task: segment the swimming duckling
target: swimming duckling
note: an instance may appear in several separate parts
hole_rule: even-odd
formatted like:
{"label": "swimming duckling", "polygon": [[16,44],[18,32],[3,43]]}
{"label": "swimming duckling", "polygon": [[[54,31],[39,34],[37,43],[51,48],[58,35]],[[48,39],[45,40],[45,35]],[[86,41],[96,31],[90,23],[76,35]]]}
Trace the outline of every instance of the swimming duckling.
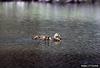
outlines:
{"label": "swimming duckling", "polygon": [[46,35],[40,35],[40,40],[44,40],[47,41],[51,40],[51,37],[50,37]]}
{"label": "swimming duckling", "polygon": [[32,39],[36,39],[34,40],[41,38],[37,35],[32,35]]}
{"label": "swimming duckling", "polygon": [[61,37],[59,33],[55,33],[53,37],[53,41],[61,41]]}
{"label": "swimming duckling", "polygon": [[47,41],[51,40],[51,37],[50,37],[46,35],[38,35],[34,36],[33,34],[32,39],[38,40],[36,39],[41,40]]}

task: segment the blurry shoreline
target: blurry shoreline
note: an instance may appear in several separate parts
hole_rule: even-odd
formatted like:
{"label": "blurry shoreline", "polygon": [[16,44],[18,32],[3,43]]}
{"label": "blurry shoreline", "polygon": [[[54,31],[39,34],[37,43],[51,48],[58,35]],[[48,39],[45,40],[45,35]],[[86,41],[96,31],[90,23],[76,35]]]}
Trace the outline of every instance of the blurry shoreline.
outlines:
{"label": "blurry shoreline", "polygon": [[85,4],[83,3],[88,4],[93,4],[100,3],[100,1],[98,0],[0,0],[0,2],[19,2],[17,1],[24,2],[31,2],[44,3],[49,3],[53,4],[51,3],[55,4],[58,3],[59,4],[63,4],[61,5],[66,4]]}

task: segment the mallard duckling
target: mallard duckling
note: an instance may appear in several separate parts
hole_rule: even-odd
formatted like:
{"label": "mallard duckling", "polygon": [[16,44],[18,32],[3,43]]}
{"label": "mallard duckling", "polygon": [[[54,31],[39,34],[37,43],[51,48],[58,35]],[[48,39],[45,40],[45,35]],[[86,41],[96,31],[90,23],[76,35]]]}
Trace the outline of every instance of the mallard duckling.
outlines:
{"label": "mallard duckling", "polygon": [[40,35],[40,40],[44,40],[47,41],[51,40],[51,37],[50,37],[46,35]]}
{"label": "mallard duckling", "polygon": [[59,33],[55,33],[53,37],[53,40],[56,41],[61,41],[61,37]]}
{"label": "mallard duckling", "polygon": [[33,34],[32,39],[33,39],[37,40],[35,39],[47,41],[51,40],[51,37],[50,37],[46,35],[38,35],[34,36]]}
{"label": "mallard duckling", "polygon": [[37,35],[32,35],[32,39],[36,39],[34,40],[41,38]]}

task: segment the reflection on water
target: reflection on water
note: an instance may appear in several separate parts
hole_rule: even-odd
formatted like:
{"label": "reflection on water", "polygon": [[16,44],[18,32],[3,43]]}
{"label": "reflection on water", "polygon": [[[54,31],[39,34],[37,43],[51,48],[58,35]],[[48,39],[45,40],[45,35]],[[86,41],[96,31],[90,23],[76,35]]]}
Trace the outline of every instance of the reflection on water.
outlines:
{"label": "reflection on water", "polygon": [[[3,2],[5,3],[0,3],[0,46],[5,45],[23,45],[23,48],[25,44],[26,45],[30,46],[37,47],[37,50],[41,51],[41,52],[37,54],[43,54],[39,57],[44,58],[40,60],[44,63],[42,64],[40,61],[40,65],[44,66],[46,66],[49,64],[52,66],[50,63],[57,63],[55,66],[60,64],[61,63],[62,63],[61,67],[57,67],[60,68],[66,66],[67,61],[64,60],[68,60],[69,56],[68,55],[78,54],[79,55],[86,55],[85,58],[81,58],[83,59],[79,61],[79,58],[77,58],[78,60],[78,62],[83,63],[81,64],[87,63],[87,64],[91,62],[92,64],[96,59],[95,57],[93,61],[88,55],[90,55],[93,57],[98,54],[100,53],[100,45],[99,47],[100,41],[100,33],[99,29],[100,23],[99,24],[100,15],[99,17],[100,8],[96,5],[70,5],[70,4],[62,6],[60,5],[49,4],[39,3],[29,2],[31,3],[23,2]],[[62,42],[60,43],[49,42],[49,46],[46,45],[44,41],[32,40],[31,37],[32,34],[46,34],[52,36],[57,32],[60,33],[62,36]],[[59,62],[61,57],[62,59],[62,61],[58,63],[57,62],[58,60]],[[49,59],[51,56],[51,59],[47,60],[47,57],[50,56]],[[70,59],[74,60],[76,58],[71,58],[71,56],[70,55]],[[85,59],[87,60],[83,61],[81,61]],[[51,61],[47,63],[46,63],[47,61]],[[98,62],[100,62],[99,60]],[[36,66],[38,66],[37,64]]]}

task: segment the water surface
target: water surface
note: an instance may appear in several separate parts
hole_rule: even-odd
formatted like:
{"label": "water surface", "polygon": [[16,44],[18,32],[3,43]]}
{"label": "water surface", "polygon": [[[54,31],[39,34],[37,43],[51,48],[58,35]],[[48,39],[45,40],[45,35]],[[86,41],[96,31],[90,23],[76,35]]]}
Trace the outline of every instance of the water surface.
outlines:
{"label": "water surface", "polygon": [[[99,59],[100,49],[100,13],[100,9],[98,5],[90,5],[84,4],[80,5],[74,4],[61,5],[57,4],[39,3],[29,2],[30,3],[24,2],[1,2],[0,5],[0,51],[2,51],[1,55],[7,60],[3,60],[0,62],[4,64],[2,65],[0,65],[1,67],[6,66],[10,64],[9,68],[13,67],[17,68],[19,67],[23,68],[27,67],[30,68],[35,66],[37,68],[47,68],[51,67],[56,68],[68,67],[67,66],[71,68],[72,67],[77,67],[77,68],[82,64],[96,64],[100,63],[100,57]],[[62,42],[58,44],[56,44],[53,42],[45,43],[44,41],[34,40],[31,39],[32,34],[43,34],[53,36],[56,32],[60,33],[62,37]],[[18,57],[22,60],[19,60],[15,58],[10,58],[16,56]],[[33,64],[33,60],[35,60],[30,58],[33,58],[37,59]],[[5,62],[9,59],[10,61],[7,63]],[[32,62],[31,64],[30,59]],[[12,53],[12,55],[9,54]],[[30,54],[34,53],[33,54],[33,55]],[[25,62],[25,63],[23,62],[24,60]],[[12,63],[15,62],[15,64]],[[21,58],[24,57],[26,58]],[[16,63],[16,67],[15,65]]]}

